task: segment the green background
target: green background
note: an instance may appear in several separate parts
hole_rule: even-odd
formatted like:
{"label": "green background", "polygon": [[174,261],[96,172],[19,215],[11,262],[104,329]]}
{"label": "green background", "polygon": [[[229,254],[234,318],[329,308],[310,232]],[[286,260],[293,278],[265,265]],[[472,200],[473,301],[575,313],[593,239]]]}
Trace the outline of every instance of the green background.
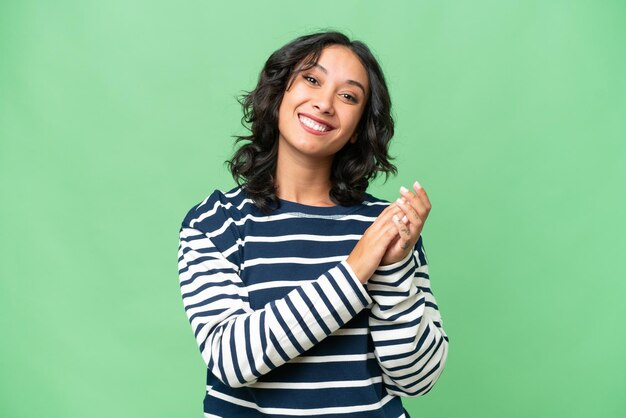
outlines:
{"label": "green background", "polygon": [[620,1],[384,1],[249,2],[89,0],[85,1],[0,1],[0,255],[0,416],[10,417],[201,417],[205,370],[182,307],[177,276],[177,231],[187,210],[217,188],[227,190],[235,185],[222,163],[233,153],[232,135],[245,133],[236,96],[253,88],[259,71],[270,53],[298,35],[333,27],[368,43],[381,62],[389,84],[398,128],[391,150],[399,170],[398,177],[371,185],[370,193],[393,200],[399,187],[420,180],[434,203],[424,234],[434,289],[451,342],[447,367],[434,390],[425,397],[404,400],[413,417],[626,417],[626,334],[624,330],[626,175],[626,3]]}

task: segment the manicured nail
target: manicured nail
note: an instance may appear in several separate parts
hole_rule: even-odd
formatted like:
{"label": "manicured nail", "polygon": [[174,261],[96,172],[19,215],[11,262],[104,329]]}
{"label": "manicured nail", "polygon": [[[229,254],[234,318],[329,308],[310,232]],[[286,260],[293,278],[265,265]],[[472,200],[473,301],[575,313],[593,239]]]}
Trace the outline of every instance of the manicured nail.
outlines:
{"label": "manicured nail", "polygon": [[407,190],[404,186],[401,186],[400,189],[400,193],[403,194],[407,193],[408,192],[408,188]]}
{"label": "manicured nail", "polygon": [[394,221],[399,222],[400,220],[400,218],[396,215],[394,214],[392,218],[393,218]]}
{"label": "manicured nail", "polygon": [[414,186],[415,189],[418,190],[422,188],[422,187],[418,181],[415,181]]}
{"label": "manicured nail", "polygon": [[401,197],[397,199],[397,202],[401,205],[405,204],[406,202],[404,198],[402,197]]}
{"label": "manicured nail", "polygon": [[406,215],[404,217],[403,215],[402,222],[405,223],[409,220],[408,219]]}

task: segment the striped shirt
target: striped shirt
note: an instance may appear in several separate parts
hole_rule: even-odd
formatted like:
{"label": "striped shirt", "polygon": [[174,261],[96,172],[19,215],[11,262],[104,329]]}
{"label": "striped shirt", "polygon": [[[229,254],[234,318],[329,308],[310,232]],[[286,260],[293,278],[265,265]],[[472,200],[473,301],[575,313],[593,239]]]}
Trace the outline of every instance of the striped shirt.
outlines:
{"label": "striped shirt", "polygon": [[430,288],[427,262],[421,236],[411,254],[397,263],[379,267],[365,285],[361,283],[345,260],[365,231],[389,203],[367,194],[361,204],[350,206],[318,207],[281,200],[281,207],[265,216],[239,186],[226,193],[216,190],[187,214],[181,226],[178,265],[183,304],[207,370],[204,417],[408,417],[399,397],[422,396],[431,389],[443,370],[448,350],[448,339],[443,329],[439,310]]}

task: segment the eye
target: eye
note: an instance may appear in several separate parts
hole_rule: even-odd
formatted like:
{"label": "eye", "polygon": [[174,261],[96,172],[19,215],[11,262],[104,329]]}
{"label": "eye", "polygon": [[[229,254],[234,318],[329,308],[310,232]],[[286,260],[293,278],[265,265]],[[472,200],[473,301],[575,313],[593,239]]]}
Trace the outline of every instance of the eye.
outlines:
{"label": "eye", "polygon": [[350,94],[346,93],[342,93],[341,96],[354,103],[358,103],[358,99]]}
{"label": "eye", "polygon": [[313,77],[309,75],[304,75],[303,78],[310,83],[316,85],[314,84],[318,84],[318,80]]}

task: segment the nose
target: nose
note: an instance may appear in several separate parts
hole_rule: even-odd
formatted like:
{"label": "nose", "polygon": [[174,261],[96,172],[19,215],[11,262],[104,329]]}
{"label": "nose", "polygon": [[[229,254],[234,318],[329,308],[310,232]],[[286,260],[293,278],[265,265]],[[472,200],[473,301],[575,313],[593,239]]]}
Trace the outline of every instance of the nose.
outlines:
{"label": "nose", "polygon": [[333,102],[334,94],[330,89],[318,89],[317,93],[313,99],[313,107],[318,111],[323,114],[332,115],[334,114]]}

